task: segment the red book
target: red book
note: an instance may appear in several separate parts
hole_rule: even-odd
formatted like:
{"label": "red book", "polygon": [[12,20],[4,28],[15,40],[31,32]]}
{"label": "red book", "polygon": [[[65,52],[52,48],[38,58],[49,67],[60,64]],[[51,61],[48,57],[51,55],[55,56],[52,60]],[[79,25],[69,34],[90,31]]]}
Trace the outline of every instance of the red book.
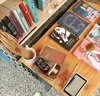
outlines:
{"label": "red book", "polygon": [[27,22],[30,27],[33,25],[33,21],[31,16],[24,2],[23,1],[20,5],[19,3],[19,8],[20,8]]}

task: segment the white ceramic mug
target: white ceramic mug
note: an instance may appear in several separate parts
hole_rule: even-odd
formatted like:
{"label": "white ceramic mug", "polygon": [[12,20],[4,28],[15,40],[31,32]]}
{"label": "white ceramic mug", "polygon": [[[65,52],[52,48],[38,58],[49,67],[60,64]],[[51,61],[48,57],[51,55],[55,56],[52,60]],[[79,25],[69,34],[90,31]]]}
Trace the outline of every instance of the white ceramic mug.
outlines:
{"label": "white ceramic mug", "polygon": [[33,58],[32,59],[28,59],[24,58],[25,62],[30,63],[34,63],[36,58],[36,51],[32,48],[31,48],[26,45],[26,50],[31,51],[33,54]]}

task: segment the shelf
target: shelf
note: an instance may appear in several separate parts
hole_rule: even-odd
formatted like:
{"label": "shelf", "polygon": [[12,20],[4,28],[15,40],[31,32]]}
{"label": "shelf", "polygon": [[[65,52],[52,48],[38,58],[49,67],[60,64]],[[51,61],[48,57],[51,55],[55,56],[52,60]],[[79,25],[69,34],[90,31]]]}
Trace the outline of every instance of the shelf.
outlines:
{"label": "shelf", "polygon": [[[52,0],[52,1],[44,11],[42,11],[36,8],[39,18],[39,22],[35,24],[35,27],[34,25],[30,28],[29,32],[25,33],[21,39],[20,40],[19,42],[22,46],[36,31],[48,20],[49,20],[50,17],[64,4],[67,0],[57,1],[59,0]],[[10,0],[5,2],[1,5],[4,6],[4,9],[1,9],[1,12],[4,11],[5,15],[8,15],[10,10],[14,10],[16,8],[15,5],[17,6],[23,1],[21,0]],[[52,5],[55,3],[59,4],[58,5],[56,8],[52,8]],[[52,11],[52,12],[50,15],[48,12],[49,9],[53,10]]]}
{"label": "shelf", "polygon": [[4,3],[6,0],[0,0],[0,4]]}
{"label": "shelf", "polygon": [[[32,29],[34,28],[30,28],[30,32],[29,32],[24,36],[22,41],[20,43],[22,46],[36,31],[48,20],[49,20],[50,17],[53,16],[54,13],[68,0],[56,1],[58,0],[52,0],[52,1],[44,11],[40,11],[42,10],[37,9],[37,12],[39,17],[39,21],[40,22],[36,23],[36,27],[33,31]],[[56,3],[58,4],[57,8],[52,8],[52,6],[55,2]],[[52,11],[52,12],[50,15],[48,12],[49,9],[53,10]]]}

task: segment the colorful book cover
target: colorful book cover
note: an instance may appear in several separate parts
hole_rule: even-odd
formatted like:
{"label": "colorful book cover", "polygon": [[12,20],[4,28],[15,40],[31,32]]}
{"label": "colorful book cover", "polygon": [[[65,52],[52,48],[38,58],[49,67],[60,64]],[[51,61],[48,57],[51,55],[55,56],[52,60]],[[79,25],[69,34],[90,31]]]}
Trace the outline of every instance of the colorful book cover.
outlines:
{"label": "colorful book cover", "polygon": [[27,9],[27,8],[24,2],[23,1],[20,5],[19,3],[19,7],[21,10],[30,28],[33,24],[33,21],[31,16],[28,10]]}
{"label": "colorful book cover", "polygon": [[32,67],[33,70],[42,75],[46,77],[47,77],[47,78],[52,80],[56,78],[60,70],[64,60],[66,56],[66,54],[58,50],[53,47],[49,46],[44,46],[40,52],[40,53]]}
{"label": "colorful book cover", "polygon": [[23,35],[23,31],[18,22],[14,16],[12,11],[11,11],[8,17],[12,23],[18,33],[16,39],[17,37],[18,42],[22,37]]}
{"label": "colorful book cover", "polygon": [[88,25],[90,23],[88,23],[75,15],[73,13],[69,12],[68,12],[64,14],[58,22],[60,25],[64,27],[71,32],[77,36],[79,36],[85,29]]}
{"label": "colorful book cover", "polygon": [[12,35],[12,34],[8,28],[1,19],[0,22],[0,29],[6,32],[7,32]]}
{"label": "colorful book cover", "polygon": [[4,24],[7,26],[15,38],[17,36],[17,32],[10,20],[6,15],[3,19]]}
{"label": "colorful book cover", "polygon": [[0,50],[0,58],[1,58],[8,64],[10,64],[11,60],[9,56],[7,56],[5,52],[1,49]]}
{"label": "colorful book cover", "polygon": [[99,15],[99,11],[88,4],[82,1],[80,1],[75,7],[73,10],[74,11],[81,16],[85,18],[91,22],[93,22],[95,18]]}
{"label": "colorful book cover", "polygon": [[84,39],[84,40],[78,47],[74,52],[74,55],[78,57],[77,58],[81,59],[82,60],[94,68],[98,70],[100,70],[100,48],[96,45],[90,41],[89,41],[86,39]]}
{"label": "colorful book cover", "polygon": [[19,23],[24,32],[26,32],[27,34],[27,32],[19,16],[16,10],[14,10],[12,11],[15,17]]}
{"label": "colorful book cover", "polygon": [[86,38],[90,40],[90,41],[99,45],[100,47],[100,25],[96,24],[94,26],[89,33]]}
{"label": "colorful book cover", "polygon": [[45,10],[51,1],[52,0],[36,0],[37,7],[41,10],[43,10],[41,11]]}
{"label": "colorful book cover", "polygon": [[[60,65],[62,65],[64,60],[66,56],[66,54],[62,52],[59,50],[58,50],[55,48],[51,46],[45,46],[41,51],[39,55],[40,56],[41,56],[51,61],[55,62]],[[59,58],[59,59],[58,60],[58,58]]]}
{"label": "colorful book cover", "polygon": [[24,17],[24,16],[19,7],[17,7],[16,10],[19,16],[19,17],[21,20],[27,32],[29,31],[29,27],[27,23],[25,18]]}
{"label": "colorful book cover", "polygon": [[34,2],[33,0],[25,0],[29,8],[31,13],[34,18],[33,20],[36,24],[39,20],[38,15],[35,7]]}
{"label": "colorful book cover", "polygon": [[70,51],[72,47],[76,44],[79,39],[79,38],[68,31],[64,28],[59,26],[57,27],[56,27],[54,31],[49,35],[50,37],[51,38],[63,47],[67,50]]}

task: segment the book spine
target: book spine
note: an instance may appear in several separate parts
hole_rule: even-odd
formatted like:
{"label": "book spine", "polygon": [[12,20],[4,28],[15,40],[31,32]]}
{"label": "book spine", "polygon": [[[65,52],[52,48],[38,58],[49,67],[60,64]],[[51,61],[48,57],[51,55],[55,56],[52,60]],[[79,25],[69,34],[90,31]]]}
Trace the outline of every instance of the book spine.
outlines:
{"label": "book spine", "polygon": [[22,34],[21,34],[19,29],[16,25],[16,24],[12,18],[12,16],[10,14],[8,17],[12,23],[15,28],[17,32],[16,40],[17,38],[18,42],[22,36]]}
{"label": "book spine", "polygon": [[14,10],[12,11],[15,17],[19,23],[22,28],[24,32],[27,32],[22,22],[21,21],[20,17],[18,16],[20,15],[18,15],[16,10]]}
{"label": "book spine", "polygon": [[29,31],[29,27],[24,17],[22,12],[21,11],[19,7],[16,9],[16,10],[24,26],[27,32]]}
{"label": "book spine", "polygon": [[23,35],[23,31],[21,27],[18,22],[14,16],[13,12],[11,10],[10,12],[9,19],[10,19],[17,31],[19,33],[17,38],[20,39]]}
{"label": "book spine", "polygon": [[30,10],[30,12],[31,12],[33,17],[35,18],[33,20],[36,24],[39,20],[38,17],[35,6],[33,0],[25,0]]}
{"label": "book spine", "polygon": [[19,3],[19,7],[21,10],[30,28],[33,24],[33,22],[32,18],[29,13],[24,2],[23,1],[20,5]]}
{"label": "book spine", "polygon": [[38,1],[38,8],[43,11],[44,10],[43,5],[43,1],[39,0],[36,0]]}
{"label": "book spine", "polygon": [[15,38],[17,36],[17,32],[10,20],[6,15],[3,19],[4,24],[7,26],[12,33]]}
{"label": "book spine", "polygon": [[1,30],[6,32],[12,35],[12,34],[8,28],[3,22],[4,21],[0,20],[0,28]]}

